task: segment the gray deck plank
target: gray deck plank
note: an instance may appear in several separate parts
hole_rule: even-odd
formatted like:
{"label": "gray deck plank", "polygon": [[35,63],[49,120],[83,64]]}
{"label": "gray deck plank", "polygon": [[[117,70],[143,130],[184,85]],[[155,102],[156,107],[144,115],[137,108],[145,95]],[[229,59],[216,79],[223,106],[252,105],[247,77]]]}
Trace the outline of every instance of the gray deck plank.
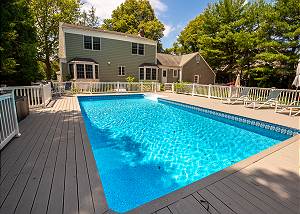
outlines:
{"label": "gray deck plank", "polygon": [[212,203],[211,205],[211,202],[202,197],[198,192],[196,192],[192,194],[195,199],[207,210],[209,211],[209,213],[213,214],[217,214],[219,213],[214,207]]}
{"label": "gray deck plank", "polygon": [[25,163],[20,168],[20,172],[16,178],[15,181],[12,186],[5,185],[5,193],[8,194],[4,201],[2,202],[1,209],[4,213],[13,213],[15,208],[16,207],[20,197],[26,185],[34,167],[35,167],[37,161],[43,149],[47,150],[48,145],[45,145],[46,139],[50,131],[50,128],[54,120],[54,117],[50,117],[48,122],[44,130],[41,131],[41,134],[34,144],[36,145],[33,149]]}
{"label": "gray deck plank", "polygon": [[[57,127],[53,140],[51,149],[49,153],[49,156],[46,163],[42,178],[41,178],[37,192],[31,209],[31,213],[35,213],[37,214],[42,213],[46,213],[47,211],[48,200],[49,200],[53,177],[57,158],[58,154],[58,151],[60,143],[60,139],[63,127],[63,123],[65,118],[66,113],[61,109],[60,110],[60,114],[61,114],[58,126]],[[61,104],[64,105],[66,100]]]}
{"label": "gray deck plank", "polygon": [[31,174],[28,182],[20,199],[15,211],[15,213],[30,213],[31,211],[32,205],[34,202],[37,190],[44,173],[46,164],[50,155],[53,150],[53,146],[55,146],[54,138],[58,131],[59,125],[61,119],[61,112],[57,111],[58,112],[48,112],[54,115],[52,116],[55,117],[54,122],[51,127],[45,143],[46,145],[44,150],[39,157],[37,162]]}
{"label": "gray deck plank", "polygon": [[166,207],[167,208],[164,208],[156,212],[156,214],[172,214],[170,210]]}
{"label": "gray deck plank", "polygon": [[70,108],[70,113],[69,124],[67,132],[67,146],[66,167],[65,183],[64,200],[64,209],[63,213],[74,213],[74,214],[78,213],[78,205],[77,184],[77,177],[76,156],[75,138],[74,125],[74,106],[73,108],[74,103],[74,99],[71,99]]}
{"label": "gray deck plank", "polygon": [[27,168],[31,168],[27,164],[32,164],[32,161],[28,161],[31,160],[37,154],[36,151],[37,151],[41,148],[42,144],[37,144],[38,140],[42,137],[44,137],[46,128],[49,127],[49,123],[48,119],[50,119],[50,117],[46,115],[45,119],[46,119],[41,127],[38,132],[31,141],[23,142],[28,144],[25,149],[22,153],[21,157],[17,160],[11,168],[12,168],[3,180],[3,181],[0,185],[0,192],[1,190],[0,199],[0,207],[1,207],[7,195],[11,189],[20,174],[22,169],[27,165]]}
{"label": "gray deck plank", "polygon": [[250,213],[263,214],[263,211],[261,210],[244,198],[243,197],[242,195],[237,192],[236,192],[224,184],[221,179],[221,181],[218,182],[214,184],[217,188],[224,192],[227,196],[231,197],[231,198],[242,206],[244,210],[245,211]]}
{"label": "gray deck plank", "polygon": [[234,211],[220,200],[216,197],[210,192],[206,189],[202,189],[197,192],[214,207],[219,213],[226,214],[233,214],[234,212]]}
{"label": "gray deck plank", "polygon": [[79,202],[79,213],[94,213],[95,211],[93,203],[92,194],[90,187],[90,182],[88,174],[87,164],[85,156],[82,142],[82,138],[80,130],[80,126],[79,121],[80,113],[76,113],[74,116],[75,134],[76,155],[77,169],[78,194]]}
{"label": "gray deck plank", "polygon": [[191,195],[187,197],[180,200],[169,206],[168,207],[171,211],[174,214],[206,214],[210,213]]}
{"label": "gray deck plank", "polygon": [[[13,167],[13,166],[19,159],[22,155],[28,148],[28,144],[30,144],[36,136],[36,133],[35,133],[31,131],[30,133],[26,134],[24,133],[23,137],[16,138],[11,142],[10,142],[1,154],[6,154],[10,156],[6,159],[6,160],[1,167],[1,173],[0,184],[2,183],[4,179],[7,174]],[[42,126],[45,122],[46,121],[39,120],[35,120],[36,123],[33,123],[27,126],[32,130],[34,130],[38,131],[42,130]],[[45,114],[41,114],[38,118],[43,119]],[[10,155],[13,154],[15,155]]]}
{"label": "gray deck plank", "polygon": [[70,104],[70,99],[68,99],[66,105],[66,116],[64,119],[64,121],[60,140],[60,144],[57,159],[57,161],[54,173],[50,195],[47,211],[47,213],[52,213],[54,214],[63,212],[64,199],[65,177],[66,154],[67,150],[68,127],[69,125],[70,113],[68,109]]}
{"label": "gray deck plank", "polygon": [[230,188],[236,192],[238,192],[243,197],[251,203],[257,207],[261,210],[266,213],[269,213],[280,214],[277,210],[267,205],[267,204],[260,200],[256,197],[236,184],[227,178],[226,178],[222,180],[223,183]]}
{"label": "gray deck plank", "polygon": [[256,186],[253,182],[244,176],[241,176],[239,173],[235,173],[234,175],[239,178],[243,181],[250,185],[255,189],[260,192],[263,193],[271,198],[277,202],[275,203],[278,203],[284,206],[286,210],[285,212],[288,212],[288,210],[292,211],[294,213],[298,213],[299,209],[300,208],[293,204],[288,201],[284,200],[280,197],[280,198],[270,190],[261,185],[260,186]]}

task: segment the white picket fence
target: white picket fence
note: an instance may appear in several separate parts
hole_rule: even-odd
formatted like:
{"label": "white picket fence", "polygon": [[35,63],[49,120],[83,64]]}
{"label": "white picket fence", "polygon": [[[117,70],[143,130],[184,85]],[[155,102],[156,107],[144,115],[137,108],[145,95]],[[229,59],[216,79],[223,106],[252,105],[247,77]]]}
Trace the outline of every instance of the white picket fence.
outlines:
{"label": "white picket fence", "polygon": [[15,95],[18,96],[26,96],[28,101],[29,107],[31,108],[44,107],[48,104],[52,97],[51,86],[51,84],[49,83],[44,85],[43,84],[35,86],[14,86],[4,87],[0,88],[0,92],[2,90],[10,90],[14,91]]}
{"label": "white picket fence", "polygon": [[19,128],[17,118],[15,102],[14,95],[13,91],[0,95],[0,151],[15,135],[20,135],[19,130]]}
{"label": "white picket fence", "polygon": [[160,83],[154,82],[131,82],[133,83],[125,82],[68,82],[70,83],[64,82],[54,82],[53,85],[54,89],[53,92],[61,94],[65,93],[66,84],[71,84],[70,91],[73,93],[128,93],[149,92],[156,92],[160,90]]}
{"label": "white picket fence", "polygon": [[[194,96],[200,96],[209,98],[222,99],[227,99],[231,97],[241,93],[243,89],[248,87],[237,87],[231,86],[211,85],[193,84],[173,83],[165,83],[165,91],[175,93],[188,94]],[[300,90],[278,89],[273,88],[269,88],[249,87],[250,90],[248,96],[250,100],[262,99],[266,99],[272,90],[280,90],[281,92],[277,100],[281,104],[288,105],[295,102],[300,102]]]}

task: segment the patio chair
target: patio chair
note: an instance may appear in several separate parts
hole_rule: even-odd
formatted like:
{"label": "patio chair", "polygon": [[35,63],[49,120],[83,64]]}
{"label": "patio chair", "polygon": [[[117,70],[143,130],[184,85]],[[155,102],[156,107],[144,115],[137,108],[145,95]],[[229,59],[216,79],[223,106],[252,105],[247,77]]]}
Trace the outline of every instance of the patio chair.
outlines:
{"label": "patio chair", "polygon": [[[289,116],[295,116],[300,115],[300,101],[294,101],[288,104],[284,104],[276,103],[275,111],[276,113],[280,113],[286,111],[290,112],[289,113]],[[293,111],[296,111],[294,114]],[[280,109],[282,110],[277,110]]]}
{"label": "patio chair", "polygon": [[278,98],[280,94],[282,91],[280,90],[271,90],[269,94],[266,98],[261,97],[255,100],[246,100],[244,104],[246,108],[247,107],[253,107],[253,109],[260,109],[260,108],[268,106],[271,107],[274,105],[276,105],[278,101]]}
{"label": "patio chair", "polygon": [[241,93],[238,93],[238,91],[231,93],[234,95],[227,99],[228,100],[223,101],[224,104],[232,104],[232,105],[241,102],[239,103],[244,103],[247,99],[248,101],[249,93],[251,88],[242,88],[242,89]]}

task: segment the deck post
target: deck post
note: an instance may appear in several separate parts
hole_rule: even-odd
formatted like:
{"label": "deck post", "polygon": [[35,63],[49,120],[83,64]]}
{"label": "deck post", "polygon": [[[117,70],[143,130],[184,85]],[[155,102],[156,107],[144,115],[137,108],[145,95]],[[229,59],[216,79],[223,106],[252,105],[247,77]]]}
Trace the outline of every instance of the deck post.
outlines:
{"label": "deck post", "polygon": [[175,92],[174,83],[172,83],[172,93],[174,93]]}
{"label": "deck post", "polygon": [[194,96],[195,92],[195,84],[193,82],[192,87],[192,96]]}
{"label": "deck post", "polygon": [[208,89],[208,98],[211,98],[211,84],[209,84]]}
{"label": "deck post", "polygon": [[119,92],[119,82],[117,82],[117,92]]}

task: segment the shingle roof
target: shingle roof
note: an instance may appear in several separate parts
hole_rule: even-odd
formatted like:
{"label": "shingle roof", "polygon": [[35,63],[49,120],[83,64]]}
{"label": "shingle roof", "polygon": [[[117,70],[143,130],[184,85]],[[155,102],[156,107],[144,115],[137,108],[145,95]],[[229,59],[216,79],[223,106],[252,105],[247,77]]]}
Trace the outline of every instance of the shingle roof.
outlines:
{"label": "shingle roof", "polygon": [[76,61],[89,62],[93,62],[97,64],[100,64],[98,62],[93,59],[89,58],[82,58],[76,57],[68,61],[69,62],[67,63]]}
{"label": "shingle roof", "polygon": [[177,56],[177,55],[166,54],[158,53],[157,56],[158,61],[158,65],[174,67],[180,67],[182,66],[196,55],[199,53],[194,53]]}

